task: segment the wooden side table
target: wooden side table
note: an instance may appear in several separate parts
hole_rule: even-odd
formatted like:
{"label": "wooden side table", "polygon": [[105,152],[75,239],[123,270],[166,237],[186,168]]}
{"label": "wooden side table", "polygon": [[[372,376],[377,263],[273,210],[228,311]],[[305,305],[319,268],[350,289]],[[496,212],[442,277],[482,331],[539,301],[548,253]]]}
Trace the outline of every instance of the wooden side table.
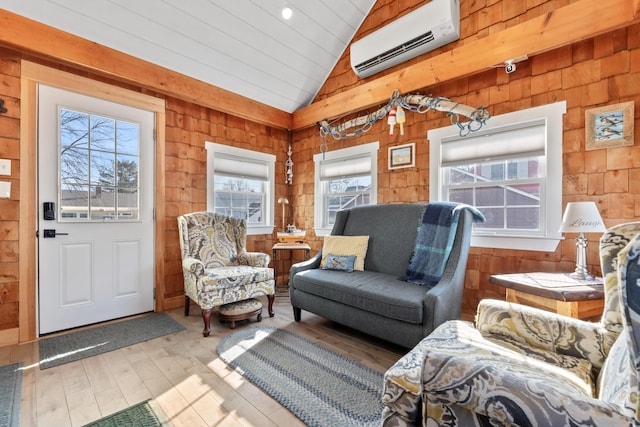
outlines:
{"label": "wooden side table", "polygon": [[279,252],[286,251],[305,250],[305,260],[309,259],[310,247],[308,244],[298,242],[294,242],[292,243],[276,243],[272,248],[273,257],[274,261],[274,270],[275,284],[277,288],[277,284],[279,273],[279,266],[281,260],[284,263],[284,261],[279,259]]}
{"label": "wooden side table", "polygon": [[567,273],[556,273],[535,272],[531,273],[492,275],[489,282],[506,288],[506,301],[532,306],[575,318],[586,320],[598,320],[602,314],[604,306],[604,293],[602,277],[591,280],[578,280],[573,278]]}

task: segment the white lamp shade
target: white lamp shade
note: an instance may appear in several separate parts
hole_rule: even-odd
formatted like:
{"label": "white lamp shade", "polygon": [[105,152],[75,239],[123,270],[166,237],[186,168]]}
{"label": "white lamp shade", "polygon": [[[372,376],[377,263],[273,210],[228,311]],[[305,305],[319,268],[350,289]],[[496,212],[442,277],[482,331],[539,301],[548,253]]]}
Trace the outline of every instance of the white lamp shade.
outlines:
{"label": "white lamp shade", "polygon": [[559,232],[572,232],[576,233],[603,232],[607,230],[603,222],[595,202],[573,202],[567,204],[562,223]]}

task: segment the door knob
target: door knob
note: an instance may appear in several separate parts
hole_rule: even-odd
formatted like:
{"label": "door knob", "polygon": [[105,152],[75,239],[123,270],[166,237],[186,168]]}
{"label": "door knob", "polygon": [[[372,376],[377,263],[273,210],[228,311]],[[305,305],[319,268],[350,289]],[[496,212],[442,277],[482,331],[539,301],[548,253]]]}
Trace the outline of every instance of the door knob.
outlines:
{"label": "door knob", "polygon": [[44,232],[43,237],[46,238],[54,238],[58,235],[68,235],[68,233],[57,233],[55,229],[45,229]]}

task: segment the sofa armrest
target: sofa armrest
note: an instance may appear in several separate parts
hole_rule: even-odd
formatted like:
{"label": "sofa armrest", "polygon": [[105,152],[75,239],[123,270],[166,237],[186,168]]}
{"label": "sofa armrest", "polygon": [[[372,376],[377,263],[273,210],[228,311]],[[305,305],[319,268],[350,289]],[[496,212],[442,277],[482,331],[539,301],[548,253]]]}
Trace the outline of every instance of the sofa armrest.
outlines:
{"label": "sofa armrest", "polygon": [[544,350],[588,360],[596,369],[600,369],[618,335],[604,328],[602,324],[584,321],[523,305],[488,299],[480,302],[478,306],[476,318],[476,328],[484,335],[500,336],[526,345]]}
{"label": "sofa armrest", "polygon": [[290,279],[291,281],[296,274],[303,271],[319,268],[321,260],[322,255],[322,251],[320,251],[314,255],[314,256],[307,260],[293,264],[290,268]]}
{"label": "sofa armrest", "polygon": [[426,357],[430,350],[428,341],[422,340],[385,372],[383,384],[383,390],[382,401],[384,406],[382,414],[383,426],[419,426],[422,412],[423,376],[423,367]]}
{"label": "sofa armrest", "polygon": [[198,277],[204,274],[205,267],[203,262],[196,258],[192,257],[185,257],[182,261],[182,268],[185,273],[193,274],[194,276]]}
{"label": "sofa armrest", "polygon": [[271,258],[268,254],[259,252],[243,252],[238,254],[237,260],[240,265],[245,265],[253,267],[267,267],[271,259]]}

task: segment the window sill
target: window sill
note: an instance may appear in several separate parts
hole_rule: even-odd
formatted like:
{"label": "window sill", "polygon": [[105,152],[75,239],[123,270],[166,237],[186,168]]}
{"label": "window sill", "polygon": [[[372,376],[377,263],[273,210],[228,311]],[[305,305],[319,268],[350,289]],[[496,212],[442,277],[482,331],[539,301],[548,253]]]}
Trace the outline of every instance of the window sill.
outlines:
{"label": "window sill", "polygon": [[257,235],[268,234],[272,234],[274,229],[274,226],[254,226],[256,227],[247,226],[247,235]]}
{"label": "window sill", "polygon": [[315,235],[319,237],[328,236],[331,234],[332,228],[314,228]]}
{"label": "window sill", "polygon": [[498,236],[476,235],[472,235],[471,240],[471,246],[475,247],[501,249],[524,250],[551,252],[555,251],[562,237],[561,235],[548,237],[538,236]]}

